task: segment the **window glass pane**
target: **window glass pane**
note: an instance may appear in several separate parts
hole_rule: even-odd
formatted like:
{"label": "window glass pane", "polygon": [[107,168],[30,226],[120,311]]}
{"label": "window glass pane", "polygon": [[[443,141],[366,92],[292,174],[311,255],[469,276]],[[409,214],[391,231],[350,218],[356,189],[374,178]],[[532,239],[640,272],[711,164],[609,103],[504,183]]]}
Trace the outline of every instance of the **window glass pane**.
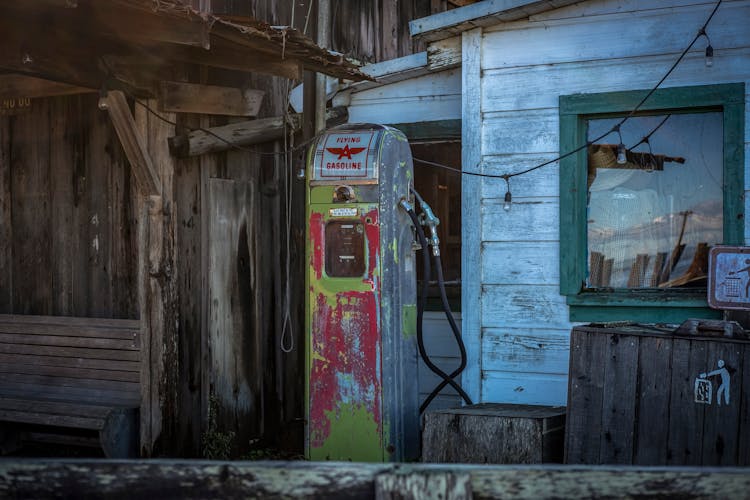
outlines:
{"label": "window glass pane", "polygon": [[[723,202],[722,183],[723,161],[721,112],[702,113],[636,117],[628,120],[621,128],[623,143],[629,149],[666,120],[651,136],[649,140],[627,152],[627,162],[620,164],[617,160],[618,135],[614,132],[588,148],[588,212],[587,216],[588,266],[587,286],[591,288],[642,288],[705,287],[709,247],[723,242]],[[588,140],[592,141],[612,128],[619,118],[588,120]]]}

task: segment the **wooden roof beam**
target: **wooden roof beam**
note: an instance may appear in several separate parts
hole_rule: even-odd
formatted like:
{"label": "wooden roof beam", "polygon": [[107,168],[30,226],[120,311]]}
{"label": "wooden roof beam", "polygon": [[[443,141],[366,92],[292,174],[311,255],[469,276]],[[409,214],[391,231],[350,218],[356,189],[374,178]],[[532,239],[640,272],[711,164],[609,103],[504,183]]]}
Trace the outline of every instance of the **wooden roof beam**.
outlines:
{"label": "wooden roof beam", "polygon": [[18,74],[0,74],[0,99],[17,98],[23,97],[28,98],[36,98],[79,94],[96,92],[98,90],[39,78]]}
{"label": "wooden roof beam", "polygon": [[206,114],[232,116],[256,117],[259,112],[265,92],[258,90],[211,85],[206,85],[167,81],[163,81],[160,86],[159,97],[159,106],[162,111],[173,112]]}
{"label": "wooden roof beam", "polygon": [[146,147],[145,139],[140,135],[125,96],[122,91],[112,90],[100,99],[100,106],[108,112],[120,141],[131,166],[134,177],[142,194],[150,196],[161,196],[161,181]]}

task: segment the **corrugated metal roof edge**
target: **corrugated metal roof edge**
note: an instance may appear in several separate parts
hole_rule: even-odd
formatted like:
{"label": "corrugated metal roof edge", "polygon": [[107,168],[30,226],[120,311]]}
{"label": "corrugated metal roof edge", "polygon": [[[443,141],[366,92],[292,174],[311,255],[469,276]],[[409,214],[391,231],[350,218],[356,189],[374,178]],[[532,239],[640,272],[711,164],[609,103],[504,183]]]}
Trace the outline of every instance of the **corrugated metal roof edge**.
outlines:
{"label": "corrugated metal roof edge", "polygon": [[482,27],[517,20],[549,10],[581,2],[583,0],[486,0],[411,21],[409,25],[411,36],[427,41],[436,41],[454,36],[464,31],[477,27]]}

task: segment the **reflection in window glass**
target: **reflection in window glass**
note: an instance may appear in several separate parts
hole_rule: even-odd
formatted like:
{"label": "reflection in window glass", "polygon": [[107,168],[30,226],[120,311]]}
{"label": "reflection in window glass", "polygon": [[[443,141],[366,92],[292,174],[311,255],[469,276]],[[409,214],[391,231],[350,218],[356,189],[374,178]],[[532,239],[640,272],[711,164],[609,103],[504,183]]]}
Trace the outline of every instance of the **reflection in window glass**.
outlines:
{"label": "reflection in window glass", "polygon": [[[617,145],[619,138],[615,132],[588,148],[588,288],[646,288],[705,287],[709,248],[723,241],[722,174],[723,170],[722,129],[722,114],[718,112],[670,115],[647,141],[627,152],[627,163],[617,163]],[[623,142],[629,149],[658,126],[668,115],[632,117],[621,128]],[[592,140],[611,129],[620,118],[588,120],[588,140]]]}

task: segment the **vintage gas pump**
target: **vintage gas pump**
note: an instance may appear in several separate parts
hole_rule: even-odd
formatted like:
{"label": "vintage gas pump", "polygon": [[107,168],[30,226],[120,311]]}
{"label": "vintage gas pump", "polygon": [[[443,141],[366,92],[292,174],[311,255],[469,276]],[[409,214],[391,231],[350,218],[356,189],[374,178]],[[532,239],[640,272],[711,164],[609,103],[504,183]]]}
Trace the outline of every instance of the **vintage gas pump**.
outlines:
{"label": "vintage gas pump", "polygon": [[413,248],[414,235],[409,217],[399,206],[401,199],[409,199],[413,172],[410,149],[404,133],[390,127],[368,124],[348,124],[329,130],[311,147],[307,163],[307,236],[306,367],[307,381],[306,456],[313,460],[398,461],[417,459],[419,450],[417,360],[415,329],[416,307],[416,281]]}

